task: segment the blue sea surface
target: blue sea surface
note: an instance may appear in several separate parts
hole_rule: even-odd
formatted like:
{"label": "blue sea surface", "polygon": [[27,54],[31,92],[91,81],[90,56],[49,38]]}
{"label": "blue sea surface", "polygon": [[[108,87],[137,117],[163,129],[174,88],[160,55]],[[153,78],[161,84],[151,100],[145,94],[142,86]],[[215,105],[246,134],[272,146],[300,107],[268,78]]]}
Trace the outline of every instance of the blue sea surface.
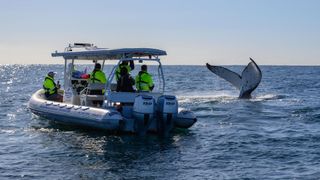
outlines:
{"label": "blue sea surface", "polygon": [[[155,134],[142,137],[130,134],[111,134],[95,130],[80,129],[76,127],[57,124],[34,115],[28,110],[28,102],[32,94],[42,87],[42,82],[47,72],[52,70],[58,72],[57,79],[62,79],[63,65],[0,65],[0,179],[320,179],[320,66],[261,66],[263,77],[260,85],[253,93],[253,98],[248,100],[237,98],[239,92],[229,84],[212,73],[203,66],[164,66],[164,72],[167,86],[166,92],[177,96],[181,107],[192,110],[198,116],[198,122],[188,130],[177,130],[168,137],[159,137]],[[240,73],[245,66],[228,66],[232,70]],[[109,74],[111,66],[104,71]],[[155,74],[155,68],[151,68],[151,72]]]}

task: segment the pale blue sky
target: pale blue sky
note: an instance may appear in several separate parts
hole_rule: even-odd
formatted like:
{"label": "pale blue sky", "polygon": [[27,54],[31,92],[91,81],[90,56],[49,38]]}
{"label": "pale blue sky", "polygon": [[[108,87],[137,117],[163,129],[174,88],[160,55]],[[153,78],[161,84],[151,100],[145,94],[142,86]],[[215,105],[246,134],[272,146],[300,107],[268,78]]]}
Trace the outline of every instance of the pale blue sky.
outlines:
{"label": "pale blue sky", "polygon": [[56,63],[63,62],[58,58],[51,58],[50,53],[56,50],[63,50],[68,43],[79,42],[88,42],[93,43],[100,47],[116,48],[129,47],[149,47],[167,50],[168,56],[162,60],[164,64],[196,64],[203,65],[207,62],[214,64],[246,64],[252,56],[259,64],[292,65],[320,65],[320,1],[316,0],[196,0],[191,1],[183,0],[122,0],[102,1],[92,0],[57,0],[53,1],[37,0],[0,0],[0,64],[12,64],[17,63],[21,64]]}

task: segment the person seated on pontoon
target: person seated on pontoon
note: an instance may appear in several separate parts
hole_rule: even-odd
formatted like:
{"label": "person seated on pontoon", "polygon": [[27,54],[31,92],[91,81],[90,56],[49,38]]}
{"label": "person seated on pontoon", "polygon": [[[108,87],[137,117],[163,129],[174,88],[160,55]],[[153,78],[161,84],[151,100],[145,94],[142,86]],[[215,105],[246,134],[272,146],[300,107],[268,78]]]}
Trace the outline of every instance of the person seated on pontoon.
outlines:
{"label": "person seated on pontoon", "polygon": [[135,92],[134,88],[133,87],[135,83],[135,81],[128,72],[127,69],[128,68],[122,68],[120,73],[120,77],[118,81],[117,82],[117,87],[116,91],[119,92]]}
{"label": "person seated on pontoon", "polygon": [[44,93],[47,100],[57,101],[59,102],[63,102],[63,96],[58,93],[59,88],[60,90],[60,85],[58,80],[57,85],[54,81],[54,75],[57,74],[51,71],[52,72],[49,72],[45,78],[45,79],[43,83],[43,88],[45,91],[45,93]]}
{"label": "person seated on pontoon", "polygon": [[122,68],[126,68],[128,73],[130,74],[131,71],[134,70],[134,61],[131,60],[130,62],[130,66],[128,65],[128,61],[122,61],[122,62],[118,67],[116,70],[115,74],[116,76],[116,77],[117,82],[120,78],[121,74],[121,70]]}
{"label": "person seated on pontoon", "polygon": [[[104,72],[102,71],[101,70],[101,64],[97,63],[96,62],[94,69],[90,75],[90,83],[95,83],[106,84],[106,77]],[[102,91],[93,93],[96,94],[100,94],[102,95],[104,90]]]}
{"label": "person seated on pontoon", "polygon": [[140,91],[148,91],[148,92],[153,90],[154,86],[152,77],[147,71],[147,65],[143,65],[141,66],[141,70],[138,74],[135,79],[136,87],[137,90]]}

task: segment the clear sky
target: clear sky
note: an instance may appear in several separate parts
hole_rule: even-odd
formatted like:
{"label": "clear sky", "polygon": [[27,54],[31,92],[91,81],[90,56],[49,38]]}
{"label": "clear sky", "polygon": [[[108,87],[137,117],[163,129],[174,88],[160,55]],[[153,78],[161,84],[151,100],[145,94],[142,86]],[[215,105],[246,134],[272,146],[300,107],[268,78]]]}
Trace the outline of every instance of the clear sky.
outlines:
{"label": "clear sky", "polygon": [[320,65],[320,0],[170,0],[56,0],[52,1],[46,0],[0,0],[0,64],[42,64],[63,62],[58,58],[51,58],[50,53],[56,50],[60,51],[71,42],[86,42],[93,43],[99,47],[117,48],[128,47],[149,47],[167,50],[168,56],[164,59],[163,64],[196,64],[203,65],[207,62],[220,65],[245,64],[249,62],[249,57],[253,57],[258,64],[277,65]]}

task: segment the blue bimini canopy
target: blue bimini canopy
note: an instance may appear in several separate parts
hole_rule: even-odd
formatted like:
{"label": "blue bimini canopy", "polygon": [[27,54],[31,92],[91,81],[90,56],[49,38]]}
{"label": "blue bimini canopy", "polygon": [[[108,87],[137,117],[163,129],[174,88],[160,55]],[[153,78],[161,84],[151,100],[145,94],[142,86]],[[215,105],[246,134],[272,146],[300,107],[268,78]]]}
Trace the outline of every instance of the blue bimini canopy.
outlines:
{"label": "blue bimini canopy", "polygon": [[158,56],[162,56],[167,55],[166,51],[161,50],[157,49],[147,48],[123,48],[119,49],[96,49],[80,51],[71,51],[73,50],[63,52],[59,52],[51,53],[52,57],[58,57],[62,56],[64,59],[93,60],[116,60],[126,58],[134,58],[145,57]]}

